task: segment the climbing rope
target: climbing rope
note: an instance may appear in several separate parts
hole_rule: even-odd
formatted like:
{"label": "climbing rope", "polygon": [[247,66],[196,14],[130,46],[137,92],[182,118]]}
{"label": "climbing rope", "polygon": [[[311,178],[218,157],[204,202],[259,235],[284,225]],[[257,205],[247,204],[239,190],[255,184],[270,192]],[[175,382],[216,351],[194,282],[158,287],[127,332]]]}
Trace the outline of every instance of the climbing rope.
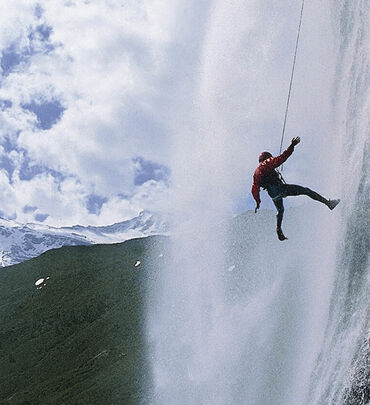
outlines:
{"label": "climbing rope", "polygon": [[[302,3],[300,17],[297,35],[295,50],[292,69],[289,88],[286,107],[283,127],[280,146],[280,150],[279,154],[281,154],[282,150],[283,143],[286,125],[291,93],[293,80],[295,68],[297,52],[302,22],[303,13],[304,5],[305,0],[302,0]],[[283,171],[283,164],[281,167],[281,171]]]}

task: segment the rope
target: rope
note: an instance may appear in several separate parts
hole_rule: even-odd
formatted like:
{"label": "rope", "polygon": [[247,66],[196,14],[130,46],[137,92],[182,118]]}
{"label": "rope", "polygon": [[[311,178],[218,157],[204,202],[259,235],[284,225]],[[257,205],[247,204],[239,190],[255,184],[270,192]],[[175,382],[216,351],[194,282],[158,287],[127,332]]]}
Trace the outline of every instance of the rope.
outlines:
{"label": "rope", "polygon": [[[280,150],[279,154],[281,154],[282,150],[283,143],[286,125],[291,93],[293,80],[295,68],[297,52],[302,22],[303,13],[304,5],[305,0],[302,0],[302,4],[298,29],[296,43],[294,56],[292,69],[289,88],[286,107],[283,127],[280,146]],[[283,164],[281,167],[281,171],[283,171]]]}

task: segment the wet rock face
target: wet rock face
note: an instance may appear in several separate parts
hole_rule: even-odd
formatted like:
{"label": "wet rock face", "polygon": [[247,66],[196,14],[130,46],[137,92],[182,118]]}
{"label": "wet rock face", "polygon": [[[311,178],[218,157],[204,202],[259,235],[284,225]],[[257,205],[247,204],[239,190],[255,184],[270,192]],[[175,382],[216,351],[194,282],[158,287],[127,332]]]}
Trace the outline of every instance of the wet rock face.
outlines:
{"label": "wet rock face", "polygon": [[358,359],[355,364],[352,375],[351,380],[351,385],[345,392],[343,400],[343,405],[367,405],[370,400],[370,342],[366,341],[363,345]]}

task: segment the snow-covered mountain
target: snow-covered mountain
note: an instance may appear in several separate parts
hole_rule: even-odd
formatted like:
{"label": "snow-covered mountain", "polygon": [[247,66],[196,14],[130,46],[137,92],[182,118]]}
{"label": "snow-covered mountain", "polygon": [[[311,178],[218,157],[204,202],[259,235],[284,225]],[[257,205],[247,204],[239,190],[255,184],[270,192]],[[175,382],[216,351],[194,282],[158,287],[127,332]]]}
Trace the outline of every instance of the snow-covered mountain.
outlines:
{"label": "snow-covered mountain", "polygon": [[82,226],[78,225],[71,227],[52,227],[39,224],[21,224],[15,221],[0,218],[0,266],[4,267],[12,264],[16,264],[39,255],[47,250],[68,245],[89,245],[97,243],[111,243],[122,242],[129,239],[156,234],[162,234],[166,232],[167,228],[165,220],[159,215],[151,213],[147,211],[142,211],[138,216],[126,221],[106,226]]}

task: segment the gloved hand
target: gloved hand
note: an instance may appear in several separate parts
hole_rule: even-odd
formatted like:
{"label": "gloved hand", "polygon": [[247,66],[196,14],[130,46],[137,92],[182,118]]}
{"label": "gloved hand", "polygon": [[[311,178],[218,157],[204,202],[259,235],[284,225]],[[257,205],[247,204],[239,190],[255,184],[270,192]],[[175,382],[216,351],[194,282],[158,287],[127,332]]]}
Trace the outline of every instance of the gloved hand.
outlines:
{"label": "gloved hand", "polygon": [[300,143],[300,139],[301,141],[300,137],[296,137],[292,139],[291,143],[294,147],[295,146],[299,143]]}

